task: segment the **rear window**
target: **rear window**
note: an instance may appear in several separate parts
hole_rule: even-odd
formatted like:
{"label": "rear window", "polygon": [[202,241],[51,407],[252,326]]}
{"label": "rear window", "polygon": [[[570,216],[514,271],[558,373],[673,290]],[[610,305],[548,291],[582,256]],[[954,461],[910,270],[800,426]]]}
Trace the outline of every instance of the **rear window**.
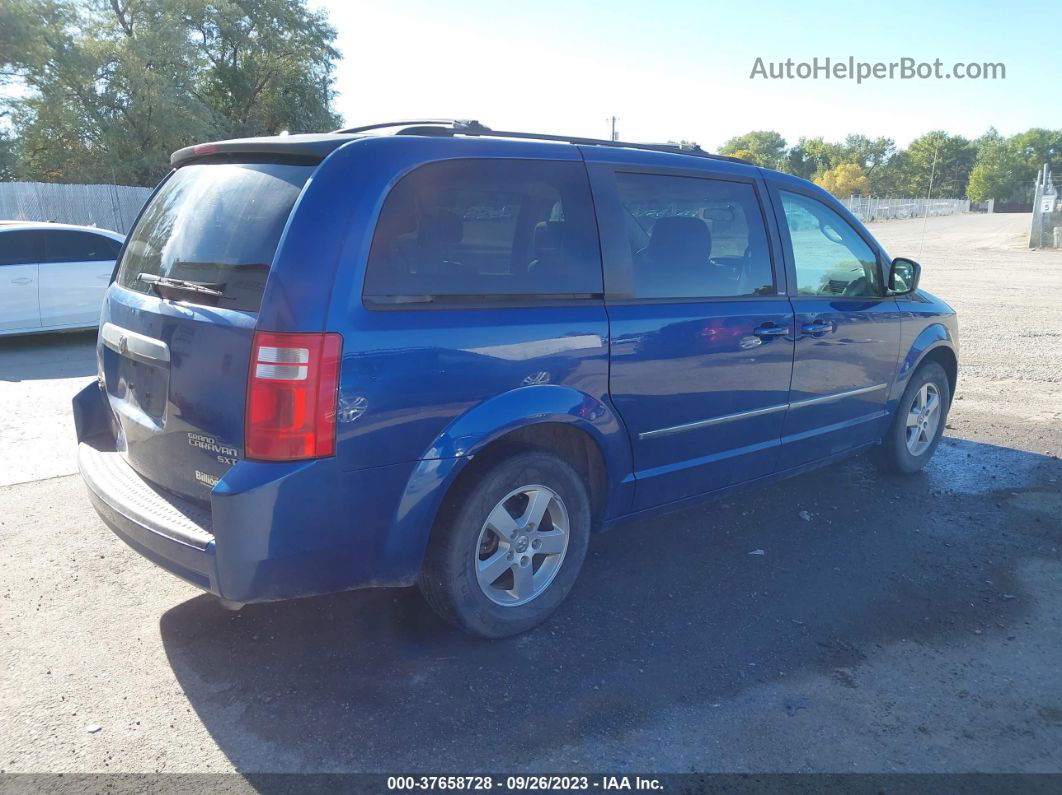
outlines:
{"label": "rear window", "polygon": [[553,299],[601,294],[602,280],[596,228],[585,167],[580,163],[515,160],[483,160],[469,159],[428,164],[419,168],[401,180],[386,198],[374,236],[365,279],[364,298],[370,304],[467,301],[480,302],[493,299]]}
{"label": "rear window", "polygon": [[[243,311],[258,311],[273,257],[291,210],[314,166],[268,163],[191,165],[179,169],[156,194],[131,233],[121,263],[118,281],[125,288],[146,293],[154,292],[185,301]],[[167,291],[152,277],[179,280],[210,288],[211,292]]]}

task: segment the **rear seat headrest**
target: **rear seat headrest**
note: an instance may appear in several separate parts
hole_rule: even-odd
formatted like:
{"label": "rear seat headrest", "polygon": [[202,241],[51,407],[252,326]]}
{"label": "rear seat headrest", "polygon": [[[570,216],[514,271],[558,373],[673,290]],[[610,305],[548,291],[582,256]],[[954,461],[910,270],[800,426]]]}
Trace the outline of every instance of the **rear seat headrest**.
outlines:
{"label": "rear seat headrest", "polygon": [[710,228],[702,219],[688,216],[658,218],[653,226],[646,254],[650,259],[661,264],[686,265],[696,265],[707,264],[711,255],[712,239]]}
{"label": "rear seat headrest", "polygon": [[421,218],[417,236],[420,246],[433,245],[452,245],[460,242],[463,237],[463,221],[457,214],[447,211],[439,210],[429,215],[425,215]]}

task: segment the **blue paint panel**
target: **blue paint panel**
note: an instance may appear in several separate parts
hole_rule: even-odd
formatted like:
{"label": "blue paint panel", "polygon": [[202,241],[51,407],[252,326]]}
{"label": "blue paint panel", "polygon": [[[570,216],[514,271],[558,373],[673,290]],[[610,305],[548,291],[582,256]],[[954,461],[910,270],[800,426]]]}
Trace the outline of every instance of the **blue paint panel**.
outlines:
{"label": "blue paint panel", "polygon": [[[345,334],[340,400],[339,457],[343,468],[352,469],[396,462],[467,454],[475,439],[458,439],[448,446],[436,439],[450,424],[493,397],[534,385],[566,386],[591,404],[602,405],[608,400],[608,325],[603,306],[598,302],[580,306],[481,310],[357,311],[356,329]],[[511,418],[502,416],[484,430],[488,434]],[[521,407],[538,416],[529,400]]]}
{"label": "blue paint panel", "polygon": [[214,491],[211,500],[214,525],[219,588],[223,596],[234,601],[264,600],[323,593],[372,584],[390,585],[411,583],[420,561],[404,548],[399,555],[388,549],[389,533],[403,489],[413,469],[412,463],[379,467],[352,473],[341,472],[334,458],[295,464],[240,462]]}
{"label": "blue paint panel", "polygon": [[[731,301],[679,304],[633,303],[609,306],[612,331],[612,399],[630,431],[637,479],[637,508],[647,508],[771,473],[775,468],[792,370],[793,342],[787,337],[761,338],[754,335],[755,329],[768,324],[792,330],[792,309],[784,297],[774,300]],[[781,407],[779,411],[745,417],[733,416]],[[681,426],[710,423],[688,429]]]}
{"label": "blue paint panel", "polygon": [[[801,334],[796,342],[789,410],[785,419],[780,467],[787,468],[829,456],[854,446],[880,439],[885,430],[884,409],[895,374],[900,340],[900,314],[894,299],[862,299],[800,296],[793,299],[797,329],[813,323],[827,330],[814,334]],[[839,395],[843,397],[818,403],[811,402]]]}

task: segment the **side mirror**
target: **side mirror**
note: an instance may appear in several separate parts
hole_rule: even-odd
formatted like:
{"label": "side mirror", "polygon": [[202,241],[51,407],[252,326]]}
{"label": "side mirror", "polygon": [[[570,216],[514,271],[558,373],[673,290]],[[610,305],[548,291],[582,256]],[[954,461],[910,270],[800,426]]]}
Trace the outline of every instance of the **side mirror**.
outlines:
{"label": "side mirror", "polygon": [[893,295],[906,295],[912,293],[917,289],[920,277],[921,266],[913,260],[897,256],[891,263],[888,282],[889,293]]}

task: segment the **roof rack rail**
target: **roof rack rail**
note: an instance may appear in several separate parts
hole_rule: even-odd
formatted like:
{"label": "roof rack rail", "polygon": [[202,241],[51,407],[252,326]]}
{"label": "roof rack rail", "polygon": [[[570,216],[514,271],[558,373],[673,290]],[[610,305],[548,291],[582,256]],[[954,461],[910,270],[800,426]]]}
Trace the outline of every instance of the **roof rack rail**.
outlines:
{"label": "roof rack rail", "polygon": [[[332,134],[352,134],[394,127],[416,127],[422,125],[460,130],[476,128],[484,130],[490,130],[477,121],[445,118],[436,119],[408,120],[379,123],[355,127],[334,130]],[[399,132],[405,133],[407,131],[403,130]]]}
{"label": "roof rack rail", "polygon": [[572,136],[510,131],[494,130],[475,120],[434,119],[430,120],[413,120],[402,122],[391,122],[337,130],[336,134],[350,134],[391,127],[404,127],[397,134],[452,137],[458,135],[478,137],[490,137],[550,141],[582,145],[605,146],[619,148],[632,148],[702,157],[751,165],[755,165],[746,159],[710,153],[702,149],[698,145],[641,143]]}

